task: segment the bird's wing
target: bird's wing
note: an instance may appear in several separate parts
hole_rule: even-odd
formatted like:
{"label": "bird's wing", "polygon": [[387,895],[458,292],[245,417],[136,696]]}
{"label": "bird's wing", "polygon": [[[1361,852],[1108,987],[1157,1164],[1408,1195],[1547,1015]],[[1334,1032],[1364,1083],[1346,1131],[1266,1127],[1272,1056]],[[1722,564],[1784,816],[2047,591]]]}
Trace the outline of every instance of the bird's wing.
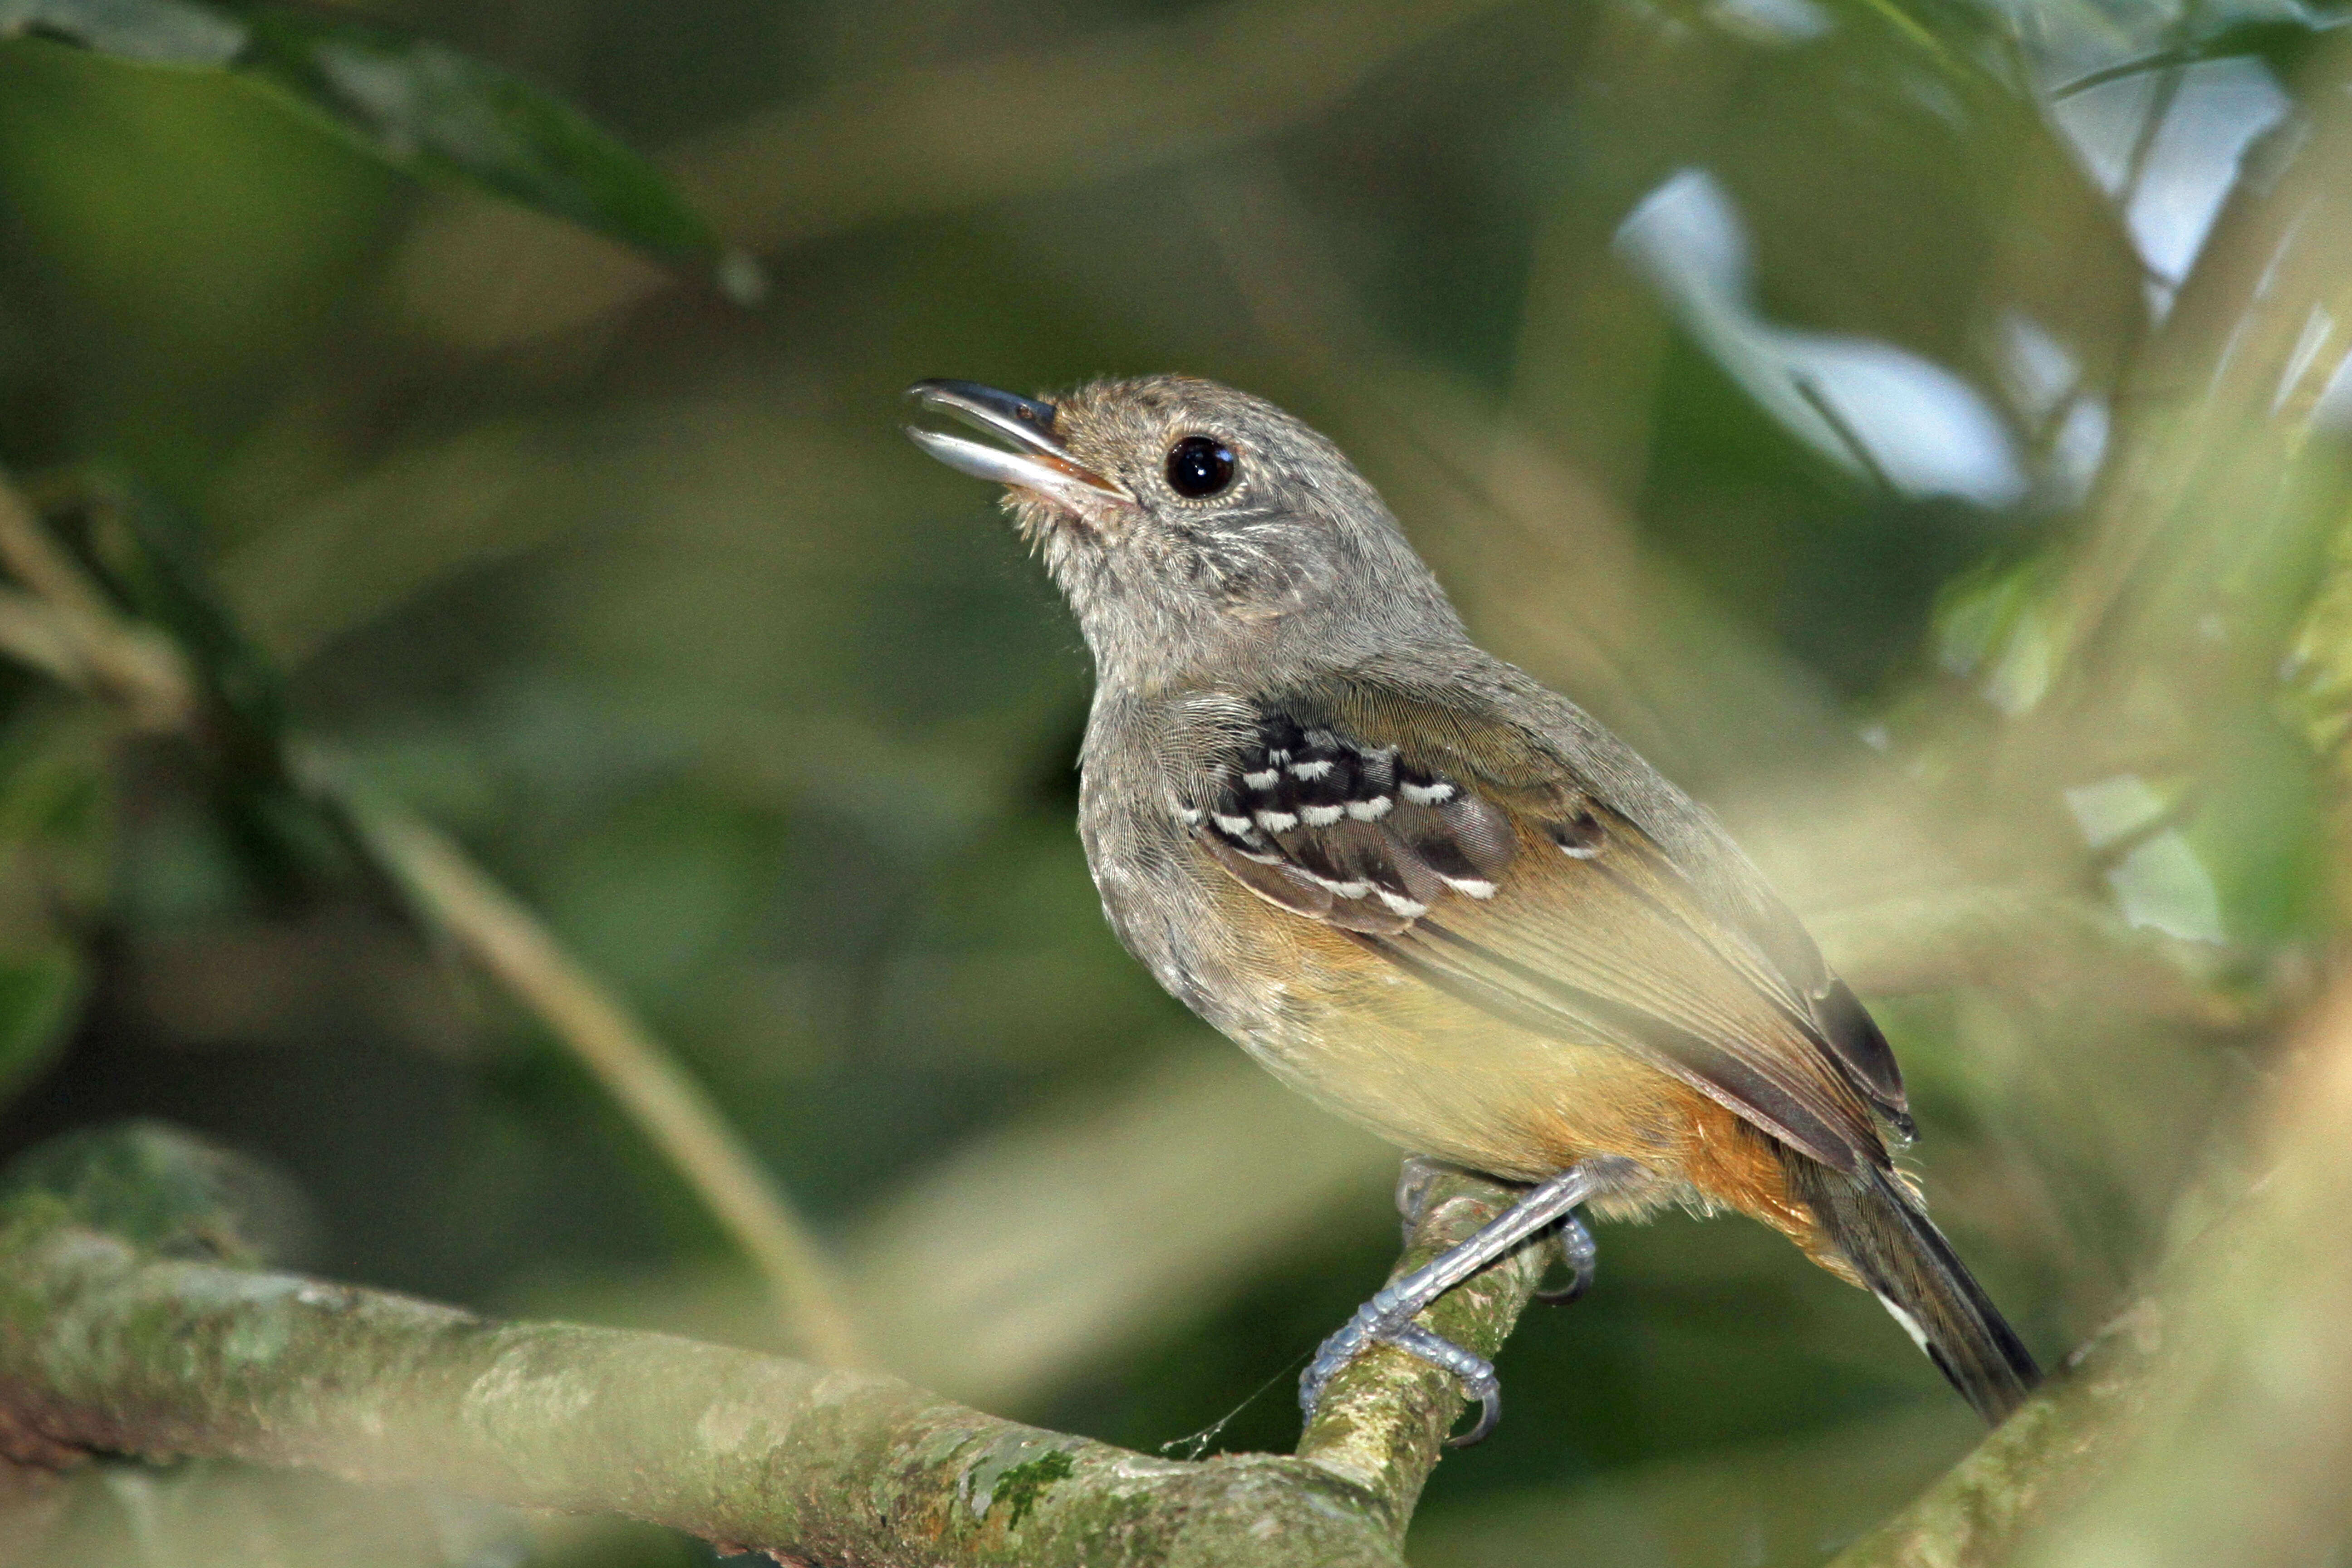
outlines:
{"label": "bird's wing", "polygon": [[1556,1037],[1617,1046],[1642,1057],[1811,1156],[1848,1173],[1886,1157],[1864,1096],[1874,1100],[1825,1030],[1811,985],[1791,982],[1755,937],[1722,917],[1643,826],[1601,802],[1538,736],[1391,692],[1296,693],[1257,702],[1255,734],[1243,734],[1179,809],[1207,856],[1253,892],[1293,913],[1344,930],[1398,965],[1506,1020]]}

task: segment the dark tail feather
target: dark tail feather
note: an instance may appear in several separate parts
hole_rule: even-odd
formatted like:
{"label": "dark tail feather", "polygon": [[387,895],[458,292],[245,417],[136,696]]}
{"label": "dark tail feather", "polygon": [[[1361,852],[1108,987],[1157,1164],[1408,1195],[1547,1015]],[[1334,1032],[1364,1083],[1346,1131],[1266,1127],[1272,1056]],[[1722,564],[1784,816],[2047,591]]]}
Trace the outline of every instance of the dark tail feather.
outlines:
{"label": "dark tail feather", "polygon": [[2029,1352],[1939,1232],[1891,1173],[1866,1165],[1859,1176],[1848,1176],[1792,1151],[1788,1155],[1793,1184],[1862,1279],[1973,1407],[1990,1424],[1998,1424],[2030,1394],[2042,1375]]}

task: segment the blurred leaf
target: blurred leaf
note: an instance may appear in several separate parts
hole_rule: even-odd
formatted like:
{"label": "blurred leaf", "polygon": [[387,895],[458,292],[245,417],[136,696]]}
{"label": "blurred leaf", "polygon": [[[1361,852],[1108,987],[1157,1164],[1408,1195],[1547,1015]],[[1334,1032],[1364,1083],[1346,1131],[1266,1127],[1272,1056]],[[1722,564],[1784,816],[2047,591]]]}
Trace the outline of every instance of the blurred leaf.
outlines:
{"label": "blurred leaf", "polygon": [[4,1103],[57,1058],[78,1012],[88,977],[79,952],[60,945],[31,952],[0,952],[0,1103]]}
{"label": "blurred leaf", "polygon": [[298,1250],[307,1227],[304,1201],[286,1178],[248,1156],[161,1121],[142,1121],[68,1134],[39,1145],[13,1162],[0,1179],[0,1191],[47,1193],[64,1202],[79,1223],[119,1237],[148,1251],[168,1256],[212,1258],[254,1267],[278,1262]]}
{"label": "blurred leaf", "polygon": [[1949,582],[1938,596],[1935,613],[1934,641],[1938,664],[1948,675],[1971,682],[2002,713],[2013,715],[2031,710],[2041,700],[2053,676],[2049,603],[2051,563],[2042,557],[2019,564],[1984,567]]}
{"label": "blurred leaf", "polygon": [[1948,83],[1969,95],[1989,90],[1997,95],[2019,94],[2025,78],[2015,46],[2015,29],[1999,8],[1965,0],[1833,0],[1834,8],[1850,21],[1869,28],[1890,46],[1884,58],[1889,67],[1905,58],[1924,62]]}
{"label": "blurred leaf", "polygon": [[[92,919],[109,897],[107,863],[115,820],[106,771],[105,728],[86,712],[20,714],[0,737],[0,871],[15,884],[35,889],[29,909],[0,908],[0,944],[43,946],[63,910],[81,923]],[[37,861],[33,877],[24,876],[27,859]]]}
{"label": "blurred leaf", "polygon": [[2284,686],[2281,700],[2283,716],[2298,729],[2316,752],[2337,754],[2352,727],[2352,531],[2345,531],[2335,540],[2328,572],[2293,641],[2282,670]]}
{"label": "blurred leaf", "polygon": [[81,534],[93,563],[124,608],[167,632],[189,662],[215,708],[213,743],[223,747],[241,766],[283,774],[277,749],[285,733],[287,712],[283,679],[274,662],[240,628],[196,551],[196,525],[141,485],[109,477],[75,479],[65,490],[62,522]]}
{"label": "blurred leaf", "polygon": [[0,746],[0,1106],[8,1102],[55,1062],[70,1034],[87,987],[88,967],[72,934],[107,898],[106,853],[111,821],[91,731],[85,724],[19,715]]}
{"label": "blurred leaf", "polygon": [[2352,20],[2339,6],[2298,7],[2300,18],[2231,16],[2227,6],[2189,7],[2180,26],[2188,30],[2201,19],[2214,25],[2211,31],[2199,35],[2191,31],[2172,47],[2094,70],[2055,88],[2049,96],[2058,100],[2110,82],[2213,59],[2251,57],[2263,61],[2284,83],[2294,84],[2315,48],[2329,32]]}
{"label": "blurred leaf", "polygon": [[245,633],[195,548],[196,525],[151,491],[123,480],[77,476],[52,487],[59,498],[55,511],[124,608],[170,635],[205,697],[203,743],[198,750],[211,777],[213,802],[246,866],[277,891],[341,883],[357,868],[385,908],[405,909],[334,801],[321,798],[295,779],[288,762],[289,715],[283,677],[273,659]]}
{"label": "blurred leaf", "polygon": [[648,163],[554,95],[437,43],[375,24],[265,5],[205,4],[201,0],[0,0],[0,38],[32,36],[52,38],[137,64],[227,72],[264,88],[300,114],[395,167],[423,176],[457,178],[649,252],[667,262],[705,270],[723,294],[740,304],[756,303],[765,283],[752,258],[727,246]]}

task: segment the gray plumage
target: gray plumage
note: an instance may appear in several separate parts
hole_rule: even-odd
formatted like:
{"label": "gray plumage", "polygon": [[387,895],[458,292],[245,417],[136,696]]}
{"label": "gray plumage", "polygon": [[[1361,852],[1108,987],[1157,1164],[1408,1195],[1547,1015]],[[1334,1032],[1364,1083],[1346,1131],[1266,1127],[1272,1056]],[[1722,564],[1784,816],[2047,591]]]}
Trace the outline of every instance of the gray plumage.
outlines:
{"label": "gray plumage", "polygon": [[1008,484],[1007,507],[1075,612],[1098,679],[1081,762],[1080,829],[1108,916],[1124,943],[1171,991],[1295,1086],[1412,1150],[1528,1182],[1599,1156],[1634,1162],[1601,1207],[1631,1213],[1664,1201],[1738,1207],[1776,1226],[1832,1270],[1874,1289],[1987,1415],[2002,1414],[2032,1383],[2033,1363],[1894,1173],[1883,1132],[1910,1130],[1900,1077],[1884,1037],[1753,865],[1709,815],[1570,701],[1479,648],[1379,497],[1328,440],[1265,401],[1197,379],[1098,382],[1052,405],[957,384],[926,384],[933,402],[1010,440],[1013,453],[923,431],[917,438],[945,461]]}

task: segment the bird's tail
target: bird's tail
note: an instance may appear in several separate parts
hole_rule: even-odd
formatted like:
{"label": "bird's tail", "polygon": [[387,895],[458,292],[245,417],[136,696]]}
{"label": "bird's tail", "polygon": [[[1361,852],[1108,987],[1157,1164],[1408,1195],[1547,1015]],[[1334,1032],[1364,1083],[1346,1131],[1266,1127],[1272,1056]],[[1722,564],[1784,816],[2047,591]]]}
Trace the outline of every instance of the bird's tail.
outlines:
{"label": "bird's tail", "polygon": [[1998,1424],[2030,1394],[2042,1375],[2029,1352],[1949,1245],[1892,1173],[1864,1163],[1864,1172],[1852,1177],[1791,1151],[1792,1181],[1833,1242],[1865,1283],[1987,1423]]}

